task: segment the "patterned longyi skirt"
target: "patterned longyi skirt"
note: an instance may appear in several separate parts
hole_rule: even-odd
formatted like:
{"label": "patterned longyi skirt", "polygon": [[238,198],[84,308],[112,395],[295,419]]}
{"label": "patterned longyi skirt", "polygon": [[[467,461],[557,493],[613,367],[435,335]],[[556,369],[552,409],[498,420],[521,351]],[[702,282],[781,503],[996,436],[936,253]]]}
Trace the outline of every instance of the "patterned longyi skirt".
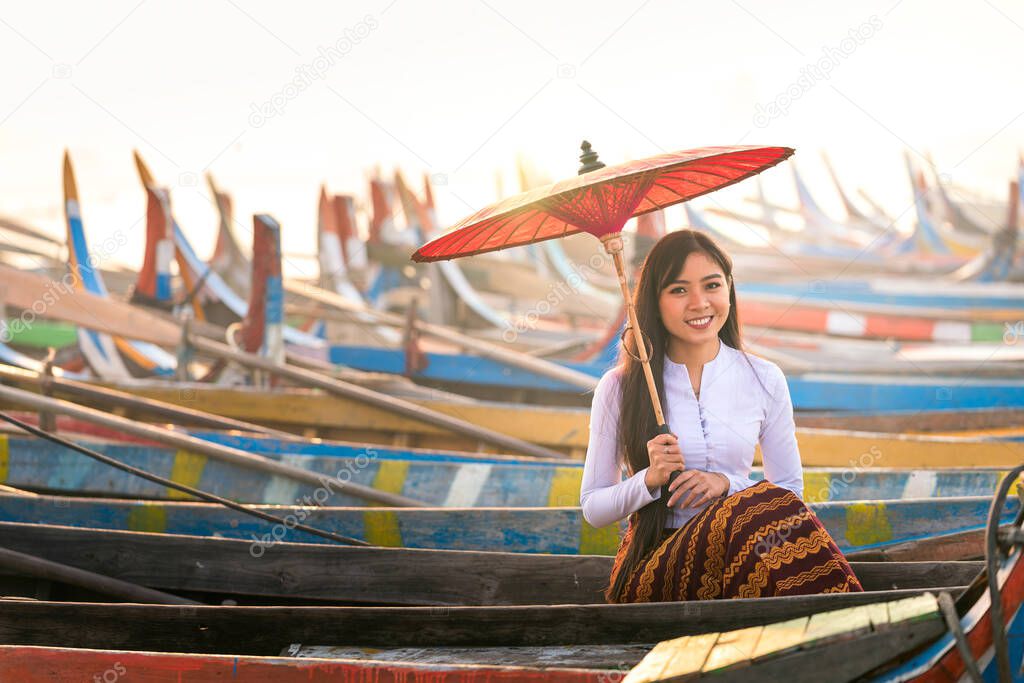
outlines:
{"label": "patterned longyi skirt", "polygon": [[[788,490],[765,481],[710,504],[680,529],[667,529],[661,544],[645,558],[630,576],[621,596],[607,596],[610,602],[684,601],[729,598],[749,598],[837,592],[858,592],[863,590],[846,559],[820,521],[795,494]],[[619,548],[612,574],[613,582],[632,535],[632,523]]]}

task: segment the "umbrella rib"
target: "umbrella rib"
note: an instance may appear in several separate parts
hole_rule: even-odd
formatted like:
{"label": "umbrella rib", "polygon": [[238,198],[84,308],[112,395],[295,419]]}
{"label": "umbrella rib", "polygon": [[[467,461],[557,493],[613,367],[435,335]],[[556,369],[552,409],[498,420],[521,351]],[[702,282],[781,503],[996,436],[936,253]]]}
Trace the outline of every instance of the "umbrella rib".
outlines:
{"label": "umbrella rib", "polygon": [[[570,229],[560,234],[556,234],[538,239],[533,243],[537,243],[563,237],[569,236],[583,232],[581,229],[573,228],[570,223]],[[499,245],[480,249],[464,254],[458,256],[471,256],[483,254],[503,249],[506,245]],[[426,261],[434,261],[441,260],[445,257],[428,257]],[[521,245],[513,245],[516,246],[523,246]]]}
{"label": "umbrella rib", "polygon": [[545,211],[542,216],[541,220],[537,227],[534,231],[528,243],[532,243],[536,241],[537,237],[544,225],[551,216]]}
{"label": "umbrella rib", "polygon": [[727,182],[720,185],[705,189],[704,191],[691,196],[688,201],[713,191],[727,187],[742,181],[776,165],[789,156],[780,158],[771,164],[758,167]]}
{"label": "umbrella rib", "polygon": [[[536,240],[539,231],[548,217],[547,212],[537,212],[541,217],[540,223],[530,236],[516,243],[517,246],[531,244]],[[531,216],[531,212],[524,212],[522,221],[515,226],[512,230],[513,235],[521,229],[523,225],[529,222]]]}
{"label": "umbrella rib", "polygon": [[[655,182],[654,185],[663,189],[668,192],[670,192],[676,196],[679,197],[680,201],[687,201],[690,197],[681,194],[671,187],[663,184],[659,182]],[[695,181],[691,181],[689,182],[707,189],[713,186],[706,186]],[[649,200],[649,196],[644,198],[654,204],[653,200]]]}
{"label": "umbrella rib", "polygon": [[[492,236],[496,234],[512,221],[518,214],[510,216],[507,216],[497,220],[497,224],[494,229],[490,231],[486,238],[483,240],[483,244],[487,244],[490,240]],[[506,245],[508,244],[507,240],[501,244]],[[523,212],[523,215],[528,215],[529,212]]]}
{"label": "umbrella rib", "polygon": [[[732,179],[736,175],[732,174],[725,174],[713,172],[711,169],[703,169],[699,170],[687,169],[679,169],[685,173],[697,175],[705,175],[728,180]],[[659,177],[663,178],[667,177],[672,178],[677,178],[676,171],[663,174]],[[678,178],[681,180],[684,178]]]}
{"label": "umbrella rib", "polygon": [[469,242],[476,238],[480,232],[481,232],[489,225],[485,223],[478,226],[469,228],[462,231],[457,231],[451,234],[453,238],[446,251],[455,252],[448,258],[453,258],[458,256],[458,250],[462,248]]}

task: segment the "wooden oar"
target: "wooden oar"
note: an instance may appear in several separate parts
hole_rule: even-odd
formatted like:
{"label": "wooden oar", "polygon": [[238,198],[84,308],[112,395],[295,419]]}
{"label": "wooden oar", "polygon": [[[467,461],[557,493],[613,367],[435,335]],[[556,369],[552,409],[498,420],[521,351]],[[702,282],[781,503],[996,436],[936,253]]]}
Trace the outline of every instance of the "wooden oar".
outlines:
{"label": "wooden oar", "polygon": [[177,325],[160,319],[134,306],[80,291],[73,291],[60,280],[55,280],[0,264],[0,281],[6,285],[6,305],[34,312],[41,307],[46,318],[70,322],[89,329],[166,346],[173,347],[178,343],[180,332]]}
{"label": "wooden oar", "polygon": [[175,605],[198,605],[202,603],[118,579],[113,578],[28,554],[0,547],[0,568],[41,579],[57,581],[85,588],[134,603],[170,604]]}
{"label": "wooden oar", "polygon": [[[416,320],[414,324],[421,334],[458,345],[482,357],[487,358],[543,376],[591,391],[596,387],[598,380],[592,376],[563,367],[557,364],[459,333],[442,326]],[[354,314],[369,316],[376,322],[394,326],[400,329],[406,325],[406,319],[402,316],[376,310],[364,305],[350,301],[339,295],[310,284],[286,280],[283,287],[291,294],[307,298],[320,304],[350,314],[343,319],[359,324],[361,322]],[[327,317],[322,309],[309,306],[287,306],[289,312]]]}
{"label": "wooden oar", "polygon": [[464,420],[449,416],[413,403],[286,363],[280,364],[270,359],[232,349],[226,345],[190,334],[189,342],[199,351],[221,359],[234,362],[249,368],[264,370],[303,385],[318,388],[334,395],[357,400],[379,408],[488,443],[513,452],[545,458],[566,458],[564,454],[526,441],[484,428]]}
{"label": "wooden oar", "polygon": [[49,235],[31,226],[26,225],[10,217],[4,216],[0,218],[0,228],[42,241],[54,246],[63,247],[64,243],[60,240]]}
{"label": "wooden oar", "polygon": [[[60,399],[47,398],[27,391],[7,386],[0,386],[0,399],[10,404],[26,406],[33,410],[46,410],[121,431],[128,434],[144,438],[242,467],[270,473],[316,487],[323,486],[327,478],[323,475],[241,450],[212,443],[157,426],[140,423]],[[350,482],[337,482],[340,488],[353,495],[382,505],[404,507],[421,507],[423,503],[406,497]]]}
{"label": "wooden oar", "polygon": [[91,385],[80,381],[57,377],[43,377],[31,371],[0,365],[0,378],[35,388],[42,388],[45,383],[74,398],[86,399],[93,405],[100,404],[115,408],[130,408],[179,424],[222,430],[237,430],[257,433],[284,439],[296,439],[296,435],[255,424],[184,407],[156,400],[139,397],[117,390]]}

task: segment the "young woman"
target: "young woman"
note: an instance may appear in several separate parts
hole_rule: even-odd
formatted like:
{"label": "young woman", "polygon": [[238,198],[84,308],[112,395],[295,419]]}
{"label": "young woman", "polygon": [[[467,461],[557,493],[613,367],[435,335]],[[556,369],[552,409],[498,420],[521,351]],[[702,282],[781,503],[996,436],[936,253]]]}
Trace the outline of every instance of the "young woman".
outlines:
{"label": "young woman", "polygon": [[[645,261],[633,298],[671,435],[658,433],[633,335],[628,335],[619,365],[601,377],[592,404],[590,436],[581,489],[582,514],[592,526],[605,526],[629,517],[629,525],[618,551],[606,596],[611,603],[771,596],[863,590],[846,560],[822,524],[802,502],[802,471],[786,377],[774,363],[744,353],[740,337],[730,258],[705,233],[685,230],[668,234],[655,245]],[[756,445],[760,443],[766,480],[755,484],[749,477]]]}

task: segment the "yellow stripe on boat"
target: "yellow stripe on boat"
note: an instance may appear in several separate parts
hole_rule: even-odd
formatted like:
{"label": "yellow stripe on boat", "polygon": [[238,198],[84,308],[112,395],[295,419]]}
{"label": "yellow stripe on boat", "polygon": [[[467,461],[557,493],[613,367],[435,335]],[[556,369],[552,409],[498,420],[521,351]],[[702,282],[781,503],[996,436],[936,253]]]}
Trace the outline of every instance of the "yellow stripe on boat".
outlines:
{"label": "yellow stripe on boat", "polygon": [[163,533],[167,528],[167,522],[166,509],[163,504],[155,503],[145,503],[133,508],[128,515],[127,526],[129,530],[140,532]]}
{"label": "yellow stripe on boat", "polygon": [[620,541],[620,531],[618,525],[614,524],[606,527],[596,528],[590,525],[581,518],[581,526],[579,555],[615,555]]}
{"label": "yellow stripe on boat", "polygon": [[804,471],[803,476],[804,489],[803,492],[803,500],[806,502],[825,502],[831,499],[831,491],[832,473],[828,472]]}
{"label": "yellow stripe on boat", "polygon": [[4,434],[0,434],[0,481],[7,481],[9,473],[9,445],[8,436]]}
{"label": "yellow stripe on boat", "polygon": [[403,546],[397,513],[392,511],[370,508],[363,512],[363,516],[365,540],[370,544],[385,547],[401,547]]}
{"label": "yellow stripe on boat", "polygon": [[[383,510],[376,510],[371,508],[364,512],[364,526],[365,540],[371,544],[386,547],[403,547],[398,517],[395,512]],[[392,493],[401,494],[408,474],[409,462],[405,461],[382,460],[378,464],[378,469],[373,481],[373,488]]]}
{"label": "yellow stripe on boat", "polygon": [[885,503],[852,503],[847,507],[846,518],[846,538],[848,543],[853,546],[862,546],[885,542],[893,539],[893,533]]}
{"label": "yellow stripe on boat", "polygon": [[547,505],[549,507],[574,507],[580,505],[580,494],[582,478],[582,467],[556,467],[551,481]]}
{"label": "yellow stripe on boat", "polygon": [[[200,482],[207,460],[206,456],[201,455],[182,450],[177,450],[171,470],[170,478],[173,482],[196,488]],[[183,492],[168,487],[168,499],[191,500],[191,496]]]}
{"label": "yellow stripe on boat", "polygon": [[398,494],[402,494],[409,467],[409,461],[397,460],[381,460],[378,464],[378,469],[372,484],[373,488],[382,491]]}

